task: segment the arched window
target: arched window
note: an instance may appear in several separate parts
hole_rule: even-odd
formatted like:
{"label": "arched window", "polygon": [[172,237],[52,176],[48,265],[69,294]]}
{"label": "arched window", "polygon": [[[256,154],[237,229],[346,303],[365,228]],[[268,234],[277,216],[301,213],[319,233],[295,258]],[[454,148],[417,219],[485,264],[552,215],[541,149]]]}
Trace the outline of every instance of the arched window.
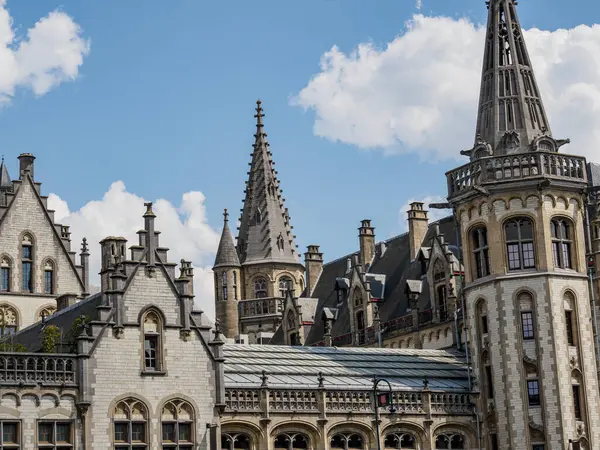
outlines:
{"label": "arched window", "polygon": [[293,290],[293,282],[290,277],[284,276],[279,279],[279,293],[280,297],[286,297],[288,292]]}
{"label": "arched window", "polygon": [[296,324],[295,317],[292,311],[288,311],[287,318],[287,325],[289,330],[292,330],[296,328]]}
{"label": "arched window", "polygon": [[44,294],[54,294],[54,285],[55,281],[54,272],[54,265],[51,260],[46,260],[44,264]]}
{"label": "arched window", "polygon": [[487,229],[484,227],[478,227],[472,231],[473,253],[475,261],[476,273],[476,278],[480,278],[490,274],[490,267],[489,252],[487,236]]}
{"label": "arched window", "polygon": [[267,296],[267,282],[265,278],[260,277],[255,280],[254,284],[255,298],[266,298]]}
{"label": "arched window", "polygon": [[52,306],[48,306],[43,308],[42,309],[39,313],[38,318],[38,320],[43,320],[47,318],[56,312],[56,307]]}
{"label": "arched window", "polygon": [[572,260],[571,253],[572,247],[571,224],[567,219],[561,218],[556,218],[551,220],[551,230],[553,254],[554,265],[558,268],[572,268]]}
{"label": "arched window", "polygon": [[162,427],[162,448],[172,450],[191,450],[194,446],[194,414],[193,409],[190,404],[182,400],[173,400],[166,403],[163,408],[161,417]]}
{"label": "arched window", "polygon": [[364,441],[361,435],[354,433],[338,433],[331,438],[330,445],[331,450],[351,450],[358,449],[362,450],[366,449]]}
{"label": "arched window", "polygon": [[113,412],[113,440],[114,450],[132,450],[145,449],[149,443],[147,426],[148,420],[148,408],[140,401],[133,398],[129,398],[119,402],[116,406]]}
{"label": "arched window", "polygon": [[228,282],[227,277],[227,273],[226,271],[222,273],[222,286],[223,296],[223,300],[227,300],[228,298],[227,286]]}
{"label": "arched window", "polygon": [[237,272],[235,271],[233,271],[232,276],[233,277],[232,288],[233,296],[234,300],[236,300],[238,299],[237,292]]}
{"label": "arched window", "polygon": [[11,261],[8,256],[3,256],[0,260],[0,292],[9,292],[11,289],[11,280],[12,272],[11,270],[12,266]]}
{"label": "arched window", "polygon": [[464,438],[461,434],[455,433],[447,433],[438,435],[435,442],[435,449],[448,449],[465,450],[465,445]]}
{"label": "arched window", "polygon": [[353,302],[354,306],[362,306],[363,302],[363,297],[362,293],[359,288],[355,288],[353,292]]}
{"label": "arched window", "polygon": [[507,250],[508,266],[509,270],[519,270],[531,268],[535,268],[535,254],[533,232],[533,222],[527,218],[517,218],[509,221],[505,224],[505,235]]}
{"label": "arched window", "polygon": [[308,437],[303,434],[297,433],[281,433],[275,438],[274,445],[274,450],[304,450],[309,449],[309,441]]}
{"label": "arched window", "polygon": [[28,234],[24,234],[21,244],[21,252],[22,262],[21,266],[22,272],[22,292],[33,292],[33,272],[32,274],[33,266],[33,238]]}
{"label": "arched window", "polygon": [[0,305],[0,337],[14,335],[18,329],[18,315],[15,309],[8,305]]}
{"label": "arched window", "polygon": [[567,341],[569,346],[576,346],[578,341],[578,332],[577,317],[575,309],[575,305],[576,301],[574,295],[570,292],[566,292],[564,296],[565,322],[565,326]]}
{"label": "arched window", "polygon": [[395,432],[386,435],[384,442],[384,450],[402,450],[417,449],[417,441],[415,436],[411,434],[407,433]]}
{"label": "arched window", "polygon": [[246,434],[242,433],[222,433],[221,438],[221,450],[250,450],[252,441],[250,437]]}
{"label": "arched window", "polygon": [[160,371],[163,369],[162,356],[162,322],[158,313],[150,309],[143,317],[142,324],[143,328],[144,342],[143,352],[144,356],[143,371]]}
{"label": "arched window", "polygon": [[574,416],[576,421],[584,421],[584,403],[585,399],[583,397],[584,392],[581,374],[578,370],[574,370],[571,377],[572,381],[573,408]]}

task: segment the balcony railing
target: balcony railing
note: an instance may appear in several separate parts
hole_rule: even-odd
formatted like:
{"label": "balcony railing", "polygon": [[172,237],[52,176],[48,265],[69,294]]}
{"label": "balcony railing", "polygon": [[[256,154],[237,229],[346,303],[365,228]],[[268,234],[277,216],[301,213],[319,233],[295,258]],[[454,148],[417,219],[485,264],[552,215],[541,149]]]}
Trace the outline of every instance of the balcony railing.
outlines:
{"label": "balcony railing", "polygon": [[238,305],[240,318],[254,317],[256,316],[282,314],[284,298],[268,297],[270,298],[264,298],[240,301]]}
{"label": "balcony railing", "polygon": [[538,178],[552,178],[576,181],[587,182],[587,176],[585,158],[576,156],[562,155],[552,152],[536,152],[506,156],[483,158],[464,165],[447,173],[449,198],[466,192],[476,186],[482,186],[487,183]]}
{"label": "balcony railing", "polygon": [[37,384],[52,386],[76,386],[76,358],[70,355],[59,355],[19,353],[0,353],[0,386],[4,385]]}

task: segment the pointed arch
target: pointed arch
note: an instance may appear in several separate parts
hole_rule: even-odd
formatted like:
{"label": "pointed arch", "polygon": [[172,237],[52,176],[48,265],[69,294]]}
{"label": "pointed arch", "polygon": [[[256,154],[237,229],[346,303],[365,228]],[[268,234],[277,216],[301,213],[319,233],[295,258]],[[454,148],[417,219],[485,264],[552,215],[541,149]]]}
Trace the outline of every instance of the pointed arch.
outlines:
{"label": "pointed arch", "polygon": [[163,346],[164,320],[164,315],[158,308],[152,307],[148,307],[141,315],[140,321],[142,340],[142,372],[161,372],[165,371]]}
{"label": "pointed arch", "polygon": [[0,292],[10,292],[12,289],[13,263],[12,258],[7,254],[2,254],[0,257]]}
{"label": "pointed arch", "polygon": [[191,404],[183,399],[175,398],[164,403],[161,410],[161,440],[163,448],[168,448],[172,450],[187,450],[194,447],[196,441],[195,432],[195,410]]}
{"label": "pointed arch", "polygon": [[149,410],[145,402],[135,397],[127,397],[117,402],[111,411],[112,425],[112,437],[113,445],[117,448],[125,450],[135,450],[137,445],[149,445],[149,432],[148,428],[149,420]]}

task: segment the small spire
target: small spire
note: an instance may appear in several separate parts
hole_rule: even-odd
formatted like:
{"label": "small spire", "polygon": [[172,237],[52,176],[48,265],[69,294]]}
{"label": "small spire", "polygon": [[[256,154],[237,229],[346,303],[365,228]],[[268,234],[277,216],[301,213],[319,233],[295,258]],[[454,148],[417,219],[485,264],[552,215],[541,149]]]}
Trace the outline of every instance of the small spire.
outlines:
{"label": "small spire", "polygon": [[147,209],[143,217],[156,217],[152,209],[153,203],[151,202],[147,202],[143,204],[145,205]]}
{"label": "small spire", "polygon": [[257,128],[262,127],[263,127],[263,123],[262,119],[264,116],[263,110],[261,106],[262,102],[259,98],[256,103],[257,105],[256,109],[256,113],[254,116],[257,120]]}
{"label": "small spire", "polygon": [[225,208],[224,211],[223,215],[224,217],[224,222],[228,222],[228,218],[229,214],[227,208]]}

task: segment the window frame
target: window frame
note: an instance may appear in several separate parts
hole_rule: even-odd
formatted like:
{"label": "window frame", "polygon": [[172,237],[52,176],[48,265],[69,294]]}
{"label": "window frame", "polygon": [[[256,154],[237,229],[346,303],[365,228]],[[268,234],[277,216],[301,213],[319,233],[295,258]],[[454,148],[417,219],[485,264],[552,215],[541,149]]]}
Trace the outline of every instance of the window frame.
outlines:
{"label": "window frame", "polygon": [[291,277],[287,275],[284,275],[279,278],[278,283],[279,296],[283,298],[285,298],[286,297],[288,292],[293,291],[294,286],[294,282]]}
{"label": "window frame", "polygon": [[[140,400],[134,397],[129,397],[123,399],[116,403],[111,417],[112,433],[111,441],[113,450],[117,449],[136,450],[141,447],[148,449],[150,449],[149,410],[146,404]],[[131,409],[132,405],[138,404],[143,407],[144,416],[144,420],[132,419]],[[143,424],[143,441],[133,441],[133,425]],[[126,425],[127,436],[127,440],[121,441],[116,440],[117,425]],[[121,418],[115,419],[115,409],[124,403],[127,407],[128,413],[126,419]]]}
{"label": "window frame", "polygon": [[12,288],[11,284],[12,280],[12,266],[13,266],[11,258],[6,255],[2,255],[0,258],[0,292],[11,292]]}
{"label": "window frame", "polygon": [[[171,404],[176,412],[180,411],[181,405],[185,405],[189,410],[191,417],[189,420],[184,420],[177,416],[174,420],[163,420],[163,414],[161,413],[160,430],[160,448],[171,450],[193,450],[196,446],[196,414],[192,405],[187,401],[180,399],[174,399],[166,402],[162,407],[161,412],[170,404]],[[164,425],[174,425],[175,441],[166,441],[164,438]],[[180,436],[181,424],[189,425],[190,440],[182,441]]]}
{"label": "window frame", "polygon": [[491,269],[489,250],[489,242],[487,236],[487,228],[483,224],[472,229],[471,236],[473,248],[472,252],[475,263],[474,266],[475,270],[474,277],[477,279],[490,275]]}
{"label": "window frame", "polygon": [[223,271],[221,277],[221,283],[223,298],[223,300],[228,300],[228,288],[227,271]]}
{"label": "window frame", "polygon": [[[304,433],[300,432],[296,433],[292,433],[280,432],[273,439],[273,450],[295,450],[299,448],[294,446],[294,441],[298,436],[302,437],[305,441],[306,445],[305,449],[311,449],[311,442],[309,437]],[[281,437],[286,438],[288,441],[286,447],[275,447],[277,440]]]}
{"label": "window frame", "polygon": [[[235,443],[241,435],[242,436],[247,439],[248,443],[247,449],[253,449],[253,439],[251,435],[245,432],[225,432],[221,431],[221,446],[222,450],[234,450],[243,449],[242,447],[235,448]],[[228,448],[224,448],[222,443],[224,438],[230,441],[228,443]]]}
{"label": "window frame", "polygon": [[[388,450],[415,450],[419,448],[418,446],[419,442],[415,434],[408,432],[390,432],[385,435],[383,449]],[[386,440],[391,437],[395,438],[398,442],[398,446],[394,447],[386,446]],[[412,447],[403,446],[402,442],[405,438],[412,439]]]}
{"label": "window frame", "polygon": [[576,346],[576,334],[575,336],[576,325],[574,322],[574,311],[570,310],[565,310],[565,322],[566,328],[567,342],[569,346]]}
{"label": "window frame", "polygon": [[536,333],[535,332],[535,324],[534,320],[533,311],[521,311],[521,319],[522,337],[524,341],[535,340]]}
{"label": "window frame", "polygon": [[[18,450],[22,449],[23,442],[22,435],[22,425],[21,420],[3,419],[0,422],[0,449]],[[17,440],[16,442],[4,443],[4,425],[7,424],[15,425],[15,437]]]}
{"label": "window frame", "polygon": [[43,293],[49,295],[55,294],[55,283],[56,279],[55,274],[56,266],[52,260],[46,259],[43,264],[42,269],[43,267]]}
{"label": "window frame", "polygon": [[584,402],[583,402],[581,385],[577,384],[572,384],[573,405],[574,409],[574,416],[576,421],[583,421],[583,406]]}
{"label": "window frame", "polygon": [[555,268],[566,269],[573,269],[573,255],[574,243],[571,230],[574,228],[571,220],[562,216],[552,218],[550,222],[553,263]]}
{"label": "window frame", "polygon": [[[22,238],[20,246],[21,268],[21,292],[26,293],[35,293],[34,263],[35,258],[34,251],[34,239],[29,233],[25,233]],[[27,256],[25,250],[28,249]]]}
{"label": "window frame", "polygon": [[[511,218],[505,221],[503,227],[506,252],[506,256],[507,268],[509,272],[514,272],[524,270],[536,269],[537,265],[536,260],[537,259],[535,240],[535,223],[533,219],[526,216],[520,216]],[[517,238],[509,240],[507,231],[509,226],[516,225]],[[527,238],[523,237],[524,222],[529,222],[531,229],[531,238]],[[513,266],[513,261],[517,261],[511,255],[516,255],[518,258],[519,267]],[[526,265],[526,261],[531,261],[530,265]],[[526,249],[525,246],[532,246]],[[527,252],[528,257],[524,256]]]}
{"label": "window frame", "polygon": [[[162,314],[154,308],[150,308],[145,311],[141,317],[140,329],[141,333],[142,359],[141,360],[142,374],[162,374],[166,373],[163,355],[163,340],[164,320]],[[154,316],[156,321],[156,328],[155,332],[146,328],[146,321],[149,316]],[[146,346],[147,343],[154,343],[154,348]],[[155,362],[154,366],[148,364],[149,360]],[[150,322],[148,322],[149,329]]]}
{"label": "window frame", "polygon": [[[49,450],[62,450],[67,447],[74,448],[75,446],[74,421],[67,418],[63,419],[41,419],[37,420],[36,429],[36,441],[38,449]],[[52,429],[51,440],[42,442],[40,438],[40,426],[52,424]],[[57,440],[58,432],[57,434],[58,425],[68,425],[68,441],[64,441],[58,442]]]}
{"label": "window frame", "polygon": [[254,298],[267,298],[268,296],[268,284],[267,279],[263,276],[259,276],[254,279]]}
{"label": "window frame", "polygon": [[528,406],[533,407],[537,407],[541,406],[541,400],[539,380],[537,379],[527,379],[526,382],[527,384]]}

